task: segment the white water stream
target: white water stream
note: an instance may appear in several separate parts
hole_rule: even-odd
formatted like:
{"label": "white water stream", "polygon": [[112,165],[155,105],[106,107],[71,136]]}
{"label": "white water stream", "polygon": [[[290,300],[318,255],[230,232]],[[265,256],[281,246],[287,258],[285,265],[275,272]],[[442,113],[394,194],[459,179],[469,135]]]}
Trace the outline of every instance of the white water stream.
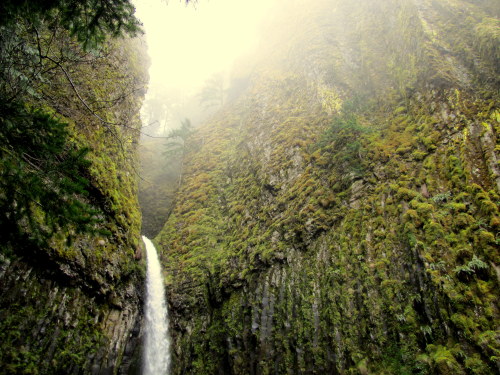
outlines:
{"label": "white water stream", "polygon": [[146,291],[145,314],[146,319],[145,326],[145,338],[143,358],[143,375],[167,375],[170,363],[170,340],[168,334],[168,313],[165,298],[165,293],[163,279],[161,269],[156,250],[152,242],[147,237],[143,236],[147,254],[147,276]]}

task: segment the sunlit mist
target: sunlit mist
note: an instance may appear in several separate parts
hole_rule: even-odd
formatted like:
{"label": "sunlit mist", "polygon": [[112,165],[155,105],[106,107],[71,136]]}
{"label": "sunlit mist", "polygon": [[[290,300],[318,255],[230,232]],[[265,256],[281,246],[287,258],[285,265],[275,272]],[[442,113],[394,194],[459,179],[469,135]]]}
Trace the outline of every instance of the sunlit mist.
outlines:
{"label": "sunlit mist", "polygon": [[144,25],[150,58],[152,63],[150,70],[150,86],[162,85],[171,88],[192,89],[201,85],[211,74],[229,69],[234,59],[252,48],[256,42],[258,34],[258,26],[264,16],[271,2],[267,0],[200,0],[193,4],[186,5],[183,0],[172,0],[168,2],[157,0],[135,0],[136,12]]}

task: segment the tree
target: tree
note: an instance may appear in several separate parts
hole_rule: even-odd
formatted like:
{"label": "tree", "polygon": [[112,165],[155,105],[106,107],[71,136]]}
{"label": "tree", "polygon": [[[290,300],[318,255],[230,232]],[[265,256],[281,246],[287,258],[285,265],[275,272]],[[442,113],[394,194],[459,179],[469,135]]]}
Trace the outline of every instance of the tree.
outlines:
{"label": "tree", "polygon": [[168,141],[165,145],[166,149],[163,155],[167,157],[167,159],[177,159],[180,165],[180,170],[179,175],[178,186],[180,186],[182,182],[182,165],[183,161],[187,148],[187,140],[193,132],[193,128],[189,119],[186,118],[185,120],[181,121],[181,125],[179,128],[171,130],[167,136]]}
{"label": "tree", "polygon": [[226,91],[225,87],[224,78],[221,73],[217,73],[205,82],[204,86],[201,91],[198,95],[200,99],[200,104],[204,105],[205,109],[212,107],[223,107],[224,103]]}
{"label": "tree", "polygon": [[165,145],[166,149],[163,154],[168,158],[177,157],[183,158],[186,150],[186,142],[189,136],[192,134],[193,130],[190,120],[186,118],[185,120],[181,121],[181,127],[171,130],[167,136],[168,141]]}
{"label": "tree", "polygon": [[124,34],[135,35],[140,31],[141,22],[134,16],[135,6],[128,0],[84,0],[80,1],[68,0],[3,0],[0,6],[0,26],[12,27],[19,18],[27,20],[34,26],[39,26],[43,21],[49,28],[57,26],[64,28],[82,44],[84,49],[95,48],[109,36],[116,37]]}
{"label": "tree", "polygon": [[62,230],[76,234],[97,231],[95,225],[98,221],[98,211],[84,200],[89,186],[89,181],[83,176],[90,163],[85,157],[89,149],[76,147],[68,142],[67,124],[40,110],[29,110],[18,104],[11,104],[0,102],[0,228],[0,238],[3,243],[23,238],[44,246],[53,234]]}
{"label": "tree", "polygon": [[150,86],[148,90],[148,94],[145,99],[141,110],[147,124],[154,124],[143,131],[145,133],[152,136],[159,134],[165,135],[168,122],[171,120],[173,110],[172,105],[172,99],[164,89]]}
{"label": "tree", "polygon": [[40,246],[46,246],[55,233],[64,232],[66,239],[80,233],[95,233],[102,215],[87,198],[91,186],[88,179],[90,162],[86,157],[89,149],[76,143],[74,135],[70,134],[68,124],[58,112],[69,109],[69,105],[53,106],[51,96],[58,87],[62,96],[61,77],[67,80],[83,104],[88,105],[82,98],[68,72],[82,61],[92,58],[99,59],[98,54],[85,51],[101,45],[107,37],[115,37],[125,34],[134,35],[140,31],[140,24],[133,14],[135,9],[129,0],[100,1],[96,0],[36,0],[26,1],[5,0],[0,3],[0,116],[0,237],[2,243],[25,240]]}

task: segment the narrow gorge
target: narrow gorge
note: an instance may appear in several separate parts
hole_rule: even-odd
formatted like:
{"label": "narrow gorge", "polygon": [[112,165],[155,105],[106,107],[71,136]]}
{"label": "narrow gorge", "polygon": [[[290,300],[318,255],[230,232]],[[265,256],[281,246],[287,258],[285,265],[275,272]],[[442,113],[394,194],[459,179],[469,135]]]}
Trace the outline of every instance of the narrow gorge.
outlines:
{"label": "narrow gorge", "polygon": [[[500,373],[500,9],[499,0],[274,0],[268,9],[255,50],[234,62],[216,105],[204,117],[193,114],[173,133],[143,135],[151,124],[140,120],[140,110],[147,91],[149,59],[140,24],[129,1],[22,1],[6,0],[0,4],[0,244],[0,374],[166,374],[248,375],[273,374],[386,374],[487,375]],[[150,246],[156,247],[161,268],[156,274],[158,302],[149,303],[153,288],[146,289]],[[155,303],[168,323],[155,323],[147,307]],[[169,153],[164,144],[173,138],[178,144],[177,154]],[[175,36],[182,40],[185,28]]]}

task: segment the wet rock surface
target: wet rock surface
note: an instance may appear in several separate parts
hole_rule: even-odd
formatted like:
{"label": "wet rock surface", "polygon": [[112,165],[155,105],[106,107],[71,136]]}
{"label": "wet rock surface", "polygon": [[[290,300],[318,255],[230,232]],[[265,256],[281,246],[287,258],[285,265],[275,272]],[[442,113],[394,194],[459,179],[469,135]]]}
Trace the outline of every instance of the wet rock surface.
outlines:
{"label": "wet rock surface", "polygon": [[56,279],[44,270],[37,269],[19,260],[12,261],[2,258],[0,262],[1,266],[0,301],[0,315],[2,322],[2,362],[9,365],[4,369],[5,373],[24,373],[35,367],[40,374],[62,373],[73,374],[129,374],[140,359],[140,345],[142,313],[142,285],[140,279],[130,280],[127,284],[118,286],[115,298],[117,303],[109,304],[101,295],[69,285]]}

